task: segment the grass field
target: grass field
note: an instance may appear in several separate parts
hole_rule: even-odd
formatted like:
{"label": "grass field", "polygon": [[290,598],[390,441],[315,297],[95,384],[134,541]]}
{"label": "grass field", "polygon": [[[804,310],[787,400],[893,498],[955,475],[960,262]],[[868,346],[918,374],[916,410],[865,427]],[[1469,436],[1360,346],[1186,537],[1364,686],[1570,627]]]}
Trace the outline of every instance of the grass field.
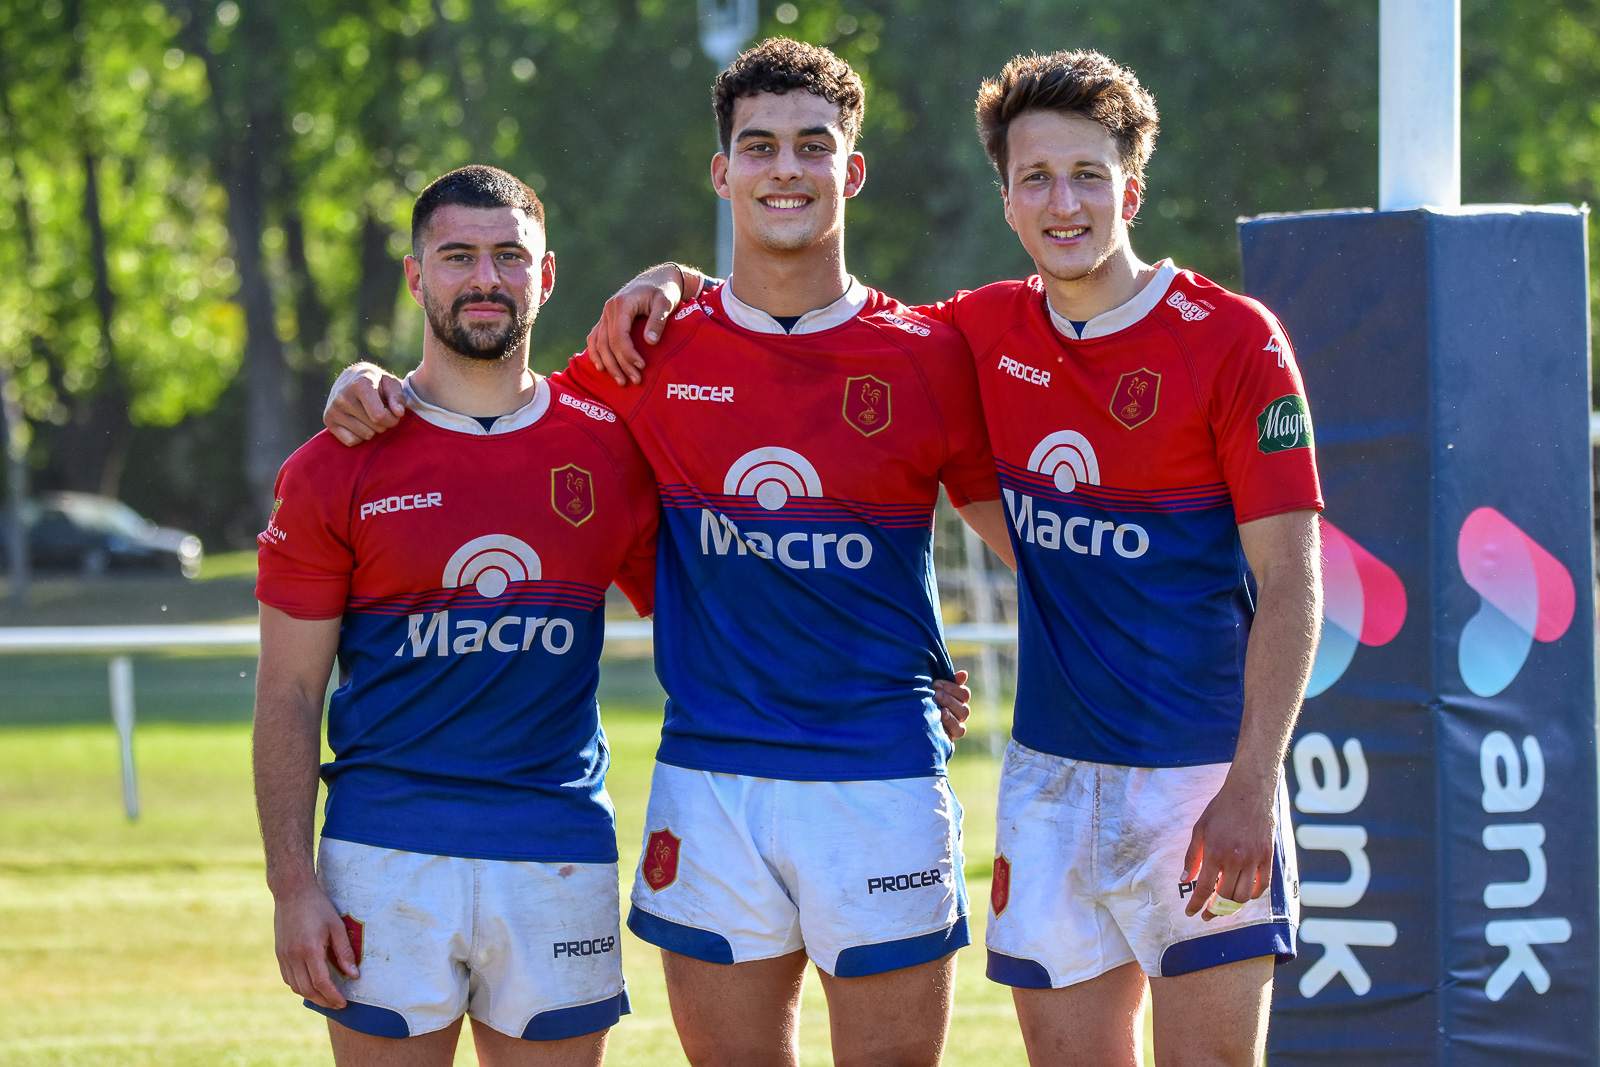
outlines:
{"label": "grass field", "polygon": [[[139,727],[136,742],[144,815],[134,824],[122,816],[114,734],[107,723],[0,727],[0,1063],[15,1066],[321,1064],[330,1063],[322,1022],[281,985],[271,952],[271,900],[265,889],[250,795],[247,722],[151,722]],[[981,951],[963,952],[948,1064],[1021,1063],[1021,1048],[1007,992],[983,979]],[[655,950],[625,934],[624,959],[635,1013],[614,1029],[608,1062],[615,1065],[681,1064]],[[629,876],[636,857],[660,712],[637,704],[606,709],[624,874]],[[992,852],[995,764],[984,756],[957,759],[951,775],[966,807],[968,874],[979,942]],[[829,1063],[825,1006],[813,976],[806,990],[803,1063]],[[199,676],[227,679],[231,672],[213,665]],[[635,687],[624,667],[612,688]],[[456,1062],[476,1063],[467,1041]],[[35,667],[41,686],[50,671]]]}

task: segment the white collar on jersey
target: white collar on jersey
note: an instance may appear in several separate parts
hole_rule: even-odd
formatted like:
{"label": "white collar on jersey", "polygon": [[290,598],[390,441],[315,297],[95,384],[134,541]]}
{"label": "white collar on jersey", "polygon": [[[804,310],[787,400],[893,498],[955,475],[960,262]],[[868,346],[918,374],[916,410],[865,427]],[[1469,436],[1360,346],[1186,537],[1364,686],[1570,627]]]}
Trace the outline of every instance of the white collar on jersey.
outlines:
{"label": "white collar on jersey", "polygon": [[757,333],[799,335],[819,332],[841,326],[857,315],[867,303],[869,290],[851,275],[846,291],[840,298],[825,307],[808,312],[798,319],[791,330],[785,331],[781,324],[767,312],[749,305],[738,299],[731,291],[731,285],[724,283],[721,290],[722,304],[730,319],[739,326]]}
{"label": "white collar on jersey", "polygon": [[538,376],[533,398],[519,409],[496,419],[491,430],[487,430],[476,418],[445,409],[423,399],[415,391],[409,373],[402,383],[406,406],[425,421],[442,428],[463,433],[482,436],[507,433],[527,427],[537,422],[546,414],[551,402],[549,382],[542,376]]}
{"label": "white collar on jersey", "polygon": [[1059,333],[1071,340],[1086,340],[1108,336],[1134,325],[1152,311],[1160,302],[1176,277],[1177,269],[1170,258],[1158,262],[1156,275],[1136,294],[1126,302],[1088,320],[1080,334],[1071,322],[1062,316],[1046,301],[1052,324]]}

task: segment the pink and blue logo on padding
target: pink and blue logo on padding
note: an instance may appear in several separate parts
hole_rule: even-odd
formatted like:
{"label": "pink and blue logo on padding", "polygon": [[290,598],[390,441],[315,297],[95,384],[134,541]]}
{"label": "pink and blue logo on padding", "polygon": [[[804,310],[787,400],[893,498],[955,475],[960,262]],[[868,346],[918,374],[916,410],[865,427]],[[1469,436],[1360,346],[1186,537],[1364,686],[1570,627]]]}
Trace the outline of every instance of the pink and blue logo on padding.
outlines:
{"label": "pink and blue logo on padding", "polygon": [[1534,640],[1552,643],[1569,629],[1575,610],[1575,585],[1569,572],[1555,557],[1496,509],[1485,506],[1475,510],[1465,519],[1458,538],[1458,561],[1464,579],[1483,599],[1478,612],[1463,627],[1457,659],[1464,684],[1481,698],[1496,695],[1509,686],[1524,665]]}
{"label": "pink and blue logo on padding", "polygon": [[1353,658],[1358,644],[1373,646],[1386,644],[1397,635],[1407,616],[1407,599],[1404,587],[1396,572],[1326,519],[1321,520],[1324,608],[1320,640],[1305,696],[1313,697],[1330,688],[1345,672]]}

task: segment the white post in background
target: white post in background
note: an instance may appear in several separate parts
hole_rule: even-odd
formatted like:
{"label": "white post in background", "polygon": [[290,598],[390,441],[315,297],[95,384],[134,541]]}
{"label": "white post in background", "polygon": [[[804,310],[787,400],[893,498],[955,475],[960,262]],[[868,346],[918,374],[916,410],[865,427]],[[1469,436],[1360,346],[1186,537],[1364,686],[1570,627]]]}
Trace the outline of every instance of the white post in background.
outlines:
{"label": "white post in background", "polygon": [[112,658],[109,665],[111,708],[112,718],[119,736],[121,759],[123,797],[127,816],[131,821],[139,818],[139,804],[133,752],[134,703],[133,692],[133,675],[131,659],[126,655],[119,655]]}
{"label": "white post in background", "polygon": [[[700,35],[703,51],[718,67],[719,73],[733,62],[756,32],[759,24],[757,0],[698,0]],[[733,237],[730,201],[719,199],[717,225],[717,275],[725,280],[731,275],[733,258]]]}
{"label": "white post in background", "polygon": [[[1004,747],[1004,732],[999,709],[1002,680],[1000,676],[998,651],[994,643],[986,642],[981,645],[979,670],[976,677],[970,680],[975,703],[981,710],[985,725],[987,742],[991,754],[998,757]],[[984,561],[987,549],[980,537],[970,526],[963,522],[967,588],[973,604],[972,622],[985,627],[995,622],[994,593]]]}
{"label": "white post in background", "polygon": [[1402,210],[1419,207],[1458,208],[1461,202],[1460,143],[1460,0],[1380,0],[1380,41],[1379,210]]}

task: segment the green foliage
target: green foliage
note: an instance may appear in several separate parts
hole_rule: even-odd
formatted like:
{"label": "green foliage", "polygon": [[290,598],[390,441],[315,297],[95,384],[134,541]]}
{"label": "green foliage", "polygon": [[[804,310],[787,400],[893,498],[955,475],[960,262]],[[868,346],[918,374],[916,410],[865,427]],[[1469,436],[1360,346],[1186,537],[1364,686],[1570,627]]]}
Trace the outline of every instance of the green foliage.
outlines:
{"label": "green foliage", "polygon": [[[699,48],[694,5],[680,0],[46,0],[0,7],[0,349],[35,424],[73,426],[35,442],[41,485],[84,477],[57,455],[88,427],[139,423],[129,483],[164,518],[247,534],[252,496],[288,448],[314,431],[330,376],[350,358],[374,358],[403,370],[419,355],[421,318],[401,286],[411,198],[438,173],[470,161],[496,164],[523,176],[545,198],[560,282],[534,333],[535,365],[552,370],[580,345],[604,297],[644,264],[670,257],[711,265],[716,204],[706,173],[715,144],[707,91],[715,71]],[[866,281],[915,302],[1032,269],[1001,216],[996,180],[974,136],[971,111],[976,86],[1018,51],[1094,46],[1135,68],[1157,96],[1164,118],[1134,245],[1147,259],[1168,255],[1227,284],[1238,280],[1235,217],[1263,212],[1371,205],[1376,188],[1377,4],[1372,1],[1131,0],[1112,6],[1069,0],[795,0],[762,4],[761,35],[784,33],[836,49],[867,82],[867,188],[851,205],[850,267]],[[1600,173],[1600,0],[1469,1],[1464,10],[1465,198],[1523,202],[1590,200]],[[267,427],[246,395],[282,397]],[[104,236],[99,245],[86,214],[93,199]]]}

